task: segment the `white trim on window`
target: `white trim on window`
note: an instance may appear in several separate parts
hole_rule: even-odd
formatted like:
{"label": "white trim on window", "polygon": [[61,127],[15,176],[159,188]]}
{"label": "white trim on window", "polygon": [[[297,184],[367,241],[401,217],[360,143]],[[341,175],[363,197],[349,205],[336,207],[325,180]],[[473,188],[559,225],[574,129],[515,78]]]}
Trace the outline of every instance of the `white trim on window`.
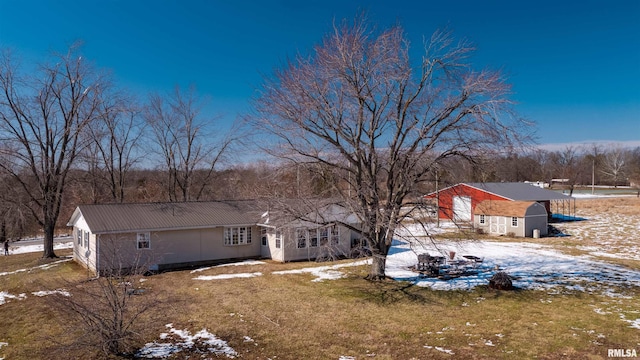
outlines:
{"label": "white trim on window", "polygon": [[331,243],[332,246],[339,245],[340,239],[340,227],[336,224],[334,224],[329,227],[330,231]]}
{"label": "white trim on window", "polygon": [[481,214],[479,217],[479,224],[483,224],[482,225],[486,224],[486,219],[485,215]]}
{"label": "white trim on window", "polygon": [[138,250],[149,249],[150,249],[150,233],[148,232],[144,232],[142,233],[137,233],[136,240],[136,247]]}
{"label": "white trim on window", "polygon": [[277,248],[281,248],[282,238],[282,231],[280,230],[276,230],[275,235],[275,247]]}
{"label": "white trim on window", "polygon": [[242,227],[224,227],[224,245],[233,246],[251,244],[252,240],[252,230],[250,226],[246,226]]}
{"label": "white trim on window", "polygon": [[267,229],[266,227],[262,227],[260,228],[261,240],[261,245],[263,246],[267,246],[268,244],[268,236]]}
{"label": "white trim on window", "polygon": [[511,220],[511,226],[514,227],[518,227],[518,217],[512,217]]}
{"label": "white trim on window", "polygon": [[296,235],[297,247],[297,248],[301,249],[302,248],[306,248],[307,246],[307,239],[309,235],[309,233],[306,229],[302,228],[299,228],[295,230]]}
{"label": "white trim on window", "polygon": [[317,246],[319,241],[320,246],[324,246],[328,243],[329,235],[329,228],[327,227],[322,227],[324,228],[319,228],[317,231],[316,246]]}

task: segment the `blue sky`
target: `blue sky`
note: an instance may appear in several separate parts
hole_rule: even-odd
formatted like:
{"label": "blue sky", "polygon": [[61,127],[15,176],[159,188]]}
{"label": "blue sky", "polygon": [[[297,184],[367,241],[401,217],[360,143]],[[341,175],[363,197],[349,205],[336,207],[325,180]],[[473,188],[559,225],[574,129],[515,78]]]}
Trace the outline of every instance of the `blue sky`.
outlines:
{"label": "blue sky", "polygon": [[291,0],[269,1],[189,1],[137,0],[69,1],[0,0],[0,48],[11,47],[27,62],[42,59],[51,51],[63,51],[76,40],[84,41],[83,53],[99,67],[110,69],[117,84],[143,97],[149,92],[169,92],[176,85],[183,87],[194,85],[200,94],[212,99],[207,111],[228,124],[248,108],[250,99],[260,84],[262,74],[269,74],[288,57],[309,52],[331,28],[334,19],[352,18],[362,10],[367,11],[369,19],[379,26],[402,25],[414,47],[421,46],[423,38],[439,28],[448,27],[460,38],[467,38],[479,48],[473,61],[479,66],[503,69],[513,86],[516,109],[521,115],[537,123],[538,143],[557,144],[603,141],[627,142],[640,147],[640,0],[529,1],[405,1]]}

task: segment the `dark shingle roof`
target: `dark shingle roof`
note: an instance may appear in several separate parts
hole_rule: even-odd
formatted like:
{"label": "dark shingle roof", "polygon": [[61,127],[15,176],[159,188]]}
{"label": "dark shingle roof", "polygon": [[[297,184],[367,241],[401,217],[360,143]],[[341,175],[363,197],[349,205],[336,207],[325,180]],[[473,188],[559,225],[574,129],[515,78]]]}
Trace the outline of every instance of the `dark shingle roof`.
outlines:
{"label": "dark shingle roof", "polygon": [[565,200],[571,199],[570,197],[560,193],[540,188],[531,184],[511,182],[512,183],[463,183],[466,185],[491,193],[513,200],[532,201]]}
{"label": "dark shingle roof", "polygon": [[183,203],[151,203],[129,204],[106,204],[80,205],[74,214],[75,218],[77,212],[81,213],[93,233],[127,232],[132,231],[207,228],[228,225],[245,225],[256,224],[257,219],[241,210],[235,204],[223,202],[187,202]]}

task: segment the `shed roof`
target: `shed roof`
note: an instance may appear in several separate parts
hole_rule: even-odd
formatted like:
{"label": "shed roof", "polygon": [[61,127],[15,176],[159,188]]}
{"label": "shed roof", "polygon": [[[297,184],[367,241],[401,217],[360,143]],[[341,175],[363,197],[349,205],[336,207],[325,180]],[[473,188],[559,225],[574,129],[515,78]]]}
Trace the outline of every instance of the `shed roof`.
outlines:
{"label": "shed roof", "polygon": [[562,200],[567,200],[571,198],[566,195],[553,191],[540,188],[531,184],[516,182],[511,182],[499,183],[462,183],[471,187],[516,201],[539,201]]}
{"label": "shed roof", "polygon": [[150,230],[162,230],[208,228],[227,225],[242,225],[257,224],[257,219],[243,211],[237,205],[230,202],[186,202],[182,203],[147,203],[79,205],[74,212],[68,225],[72,226],[80,215],[82,215],[93,233],[111,233]]}
{"label": "shed roof", "polygon": [[474,211],[474,214],[479,215],[486,215],[520,217],[520,218],[525,217],[527,211],[531,206],[535,206],[536,202],[530,201],[504,201],[486,200],[477,204]]}

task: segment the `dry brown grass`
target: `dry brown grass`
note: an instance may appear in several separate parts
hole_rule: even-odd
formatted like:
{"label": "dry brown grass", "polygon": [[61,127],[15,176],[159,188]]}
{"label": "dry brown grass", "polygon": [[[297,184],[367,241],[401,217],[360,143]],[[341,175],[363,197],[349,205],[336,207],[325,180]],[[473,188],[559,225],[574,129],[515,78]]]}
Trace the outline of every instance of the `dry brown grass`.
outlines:
{"label": "dry brown grass", "polygon": [[587,215],[592,215],[596,213],[616,212],[625,215],[640,216],[640,198],[636,197],[617,197],[615,198],[604,198],[582,199],[576,201],[577,212],[579,217],[583,213]]}
{"label": "dry brown grass", "polygon": [[[149,277],[136,285],[147,290],[136,301],[160,300],[160,305],[143,315],[140,345],[157,340],[168,324],[194,333],[205,328],[230,344],[243,359],[337,359],[341,356],[378,359],[511,359],[532,358],[555,359],[605,359],[609,348],[640,348],[640,330],[630,328],[627,321],[640,318],[637,298],[640,293],[638,284],[615,290],[626,297],[614,297],[578,292],[548,293],[544,291],[495,292],[481,286],[472,291],[435,291],[401,282],[370,282],[365,280],[367,267],[344,268],[347,278],[313,283],[311,274],[275,275],[276,271],[324,265],[304,262],[283,264],[267,261],[264,265],[216,267],[195,273],[188,271],[169,272]],[[63,262],[46,269],[40,268],[45,262],[36,253],[0,257],[0,290],[13,295],[26,294],[21,300],[9,299],[0,306],[0,341],[9,344],[0,348],[0,359],[47,359],[96,358],[99,354],[64,346],[83,334],[63,326],[70,321],[51,309],[51,298],[30,295],[35,291],[80,286],[88,277],[87,272],[74,262]],[[551,245],[564,253],[589,256],[640,270],[640,259],[631,258],[640,254],[640,199],[634,198],[577,200],[577,215],[588,220],[557,224],[571,236],[527,240]],[[208,281],[194,280],[197,275],[262,272],[260,277]],[[182,352],[172,358],[201,358],[200,354]],[[607,254],[621,254],[620,258],[598,255],[601,251]],[[501,237],[498,241],[524,241]],[[453,351],[453,356],[435,348]]]}
{"label": "dry brown grass", "polygon": [[587,220],[581,221],[557,224],[566,233],[571,236],[564,238],[556,238],[555,241],[560,243],[562,250],[571,253],[581,253],[593,256],[599,259],[636,269],[640,269],[640,199],[635,197],[622,197],[620,198],[607,198],[585,199],[576,201],[577,216]]}
{"label": "dry brown grass", "polygon": [[[605,358],[607,348],[638,347],[640,332],[630,328],[620,318],[621,313],[631,319],[638,309],[635,297],[640,294],[637,288],[624,290],[631,298],[611,298],[580,293],[550,294],[540,291],[495,292],[482,287],[472,291],[434,291],[395,281],[371,282],[363,279],[368,270],[364,267],[343,268],[349,274],[341,280],[312,282],[312,275],[274,275],[273,271],[322,265],[313,263],[283,264],[268,262],[263,265],[212,268],[201,272],[177,271],[148,277],[137,285],[147,290],[137,299],[154,298],[162,304],[146,314],[142,320],[145,326],[141,338],[146,342],[157,340],[168,324],[194,333],[204,328],[226,341],[245,359],[337,359],[341,356],[352,356],[358,359],[443,359],[458,358],[471,359],[560,358],[566,359]],[[0,356],[9,359],[58,358],[96,358],[96,354],[62,346],[81,334],[63,331],[66,320],[50,310],[47,298],[31,296],[30,291],[54,289],[71,279],[82,280],[86,272],[75,263],[64,263],[49,269],[2,276],[2,292],[7,280],[14,283],[12,292],[28,294],[24,300],[10,300],[0,307],[0,342],[10,343],[0,349]],[[196,276],[260,271],[265,275],[252,278],[207,281],[193,280]],[[36,264],[38,254],[26,254],[20,258],[25,263]],[[201,358],[198,354],[180,353],[173,358]],[[435,347],[451,350],[454,356],[438,351]],[[0,272],[6,271],[4,262],[0,262]],[[19,264],[6,265],[15,269]],[[254,341],[246,341],[246,335]]]}

